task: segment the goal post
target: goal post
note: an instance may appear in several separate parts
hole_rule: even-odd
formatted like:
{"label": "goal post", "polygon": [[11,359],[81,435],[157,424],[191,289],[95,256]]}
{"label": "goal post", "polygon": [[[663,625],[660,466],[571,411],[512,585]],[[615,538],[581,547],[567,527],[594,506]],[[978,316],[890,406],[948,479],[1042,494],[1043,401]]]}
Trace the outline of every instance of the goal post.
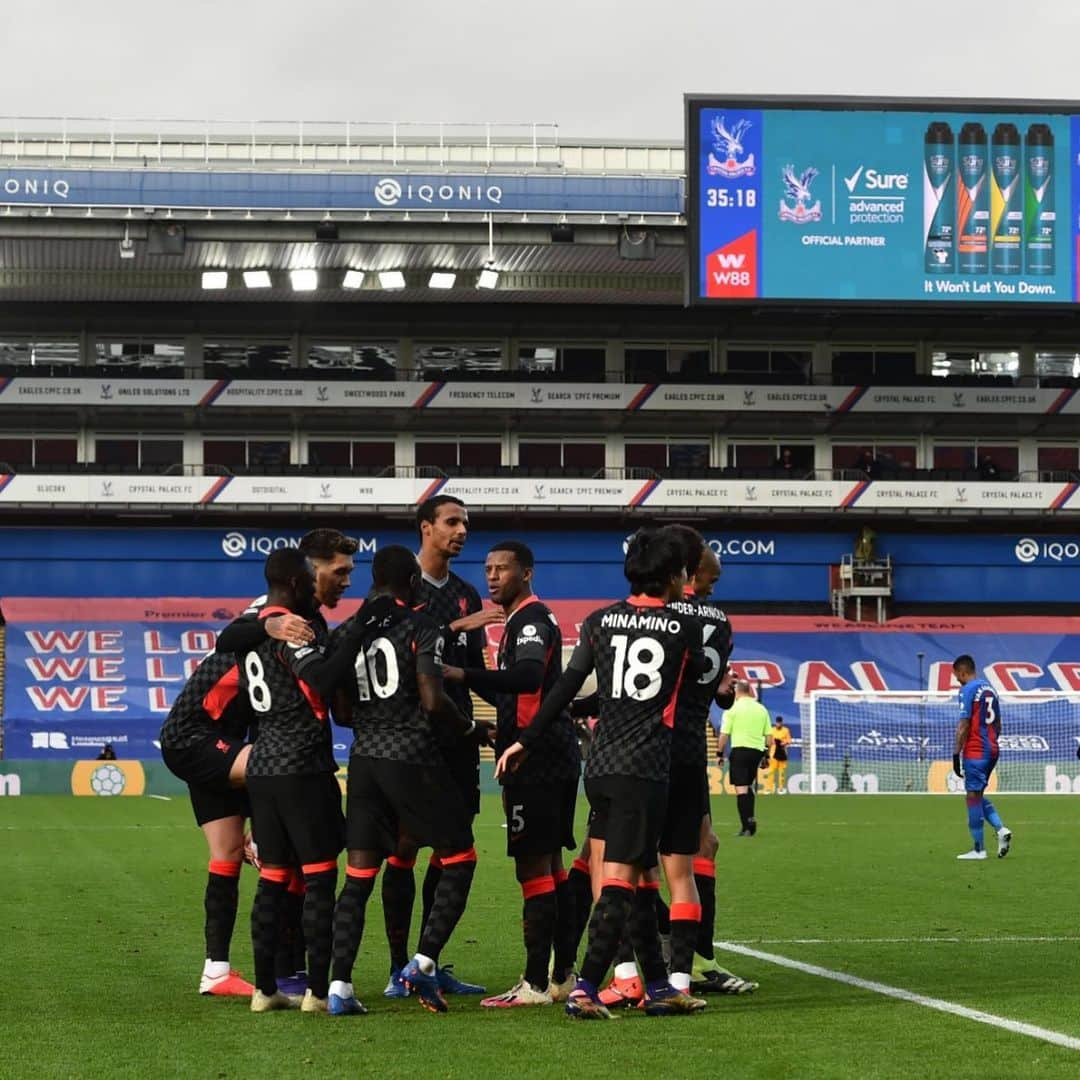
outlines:
{"label": "goal post", "polygon": [[[800,707],[804,777],[799,789],[813,793],[947,793],[963,791],[963,781],[952,772],[952,759],[959,713],[957,694],[910,691],[815,691]],[[991,778],[990,791],[1025,793],[1080,793],[1080,762],[1075,755],[1080,744],[1080,695],[1056,691],[999,694],[1002,718],[998,764]]]}

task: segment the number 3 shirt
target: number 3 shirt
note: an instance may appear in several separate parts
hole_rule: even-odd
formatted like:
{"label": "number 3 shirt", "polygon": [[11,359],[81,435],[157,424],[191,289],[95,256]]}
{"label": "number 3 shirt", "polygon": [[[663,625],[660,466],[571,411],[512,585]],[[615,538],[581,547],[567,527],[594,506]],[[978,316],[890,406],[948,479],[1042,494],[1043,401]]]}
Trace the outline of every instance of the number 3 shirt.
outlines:
{"label": "number 3 shirt", "polygon": [[671,738],[680,687],[685,679],[697,679],[707,668],[702,652],[702,631],[697,619],[666,606],[661,599],[637,595],[590,614],[582,624],[579,642],[567,667],[580,672],[596,671],[599,717],[586,766],[586,778],[622,775],[668,784],[671,767]]}
{"label": "number 3 shirt", "polygon": [[999,701],[996,692],[985,679],[976,678],[963,685],[959,692],[961,720],[970,720],[970,725],[962,753],[963,758],[975,759],[996,758],[998,754],[998,738],[1001,726]]}

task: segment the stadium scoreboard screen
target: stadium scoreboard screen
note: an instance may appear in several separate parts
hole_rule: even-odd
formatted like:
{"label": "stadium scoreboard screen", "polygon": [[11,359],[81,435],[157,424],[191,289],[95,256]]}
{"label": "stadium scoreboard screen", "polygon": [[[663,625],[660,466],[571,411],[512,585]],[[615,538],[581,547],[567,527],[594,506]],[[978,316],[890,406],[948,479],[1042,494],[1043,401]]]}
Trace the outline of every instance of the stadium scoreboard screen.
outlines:
{"label": "stadium scoreboard screen", "polygon": [[686,97],[690,304],[756,301],[969,304],[1069,304],[1077,302],[1080,223],[1080,105],[828,99]]}

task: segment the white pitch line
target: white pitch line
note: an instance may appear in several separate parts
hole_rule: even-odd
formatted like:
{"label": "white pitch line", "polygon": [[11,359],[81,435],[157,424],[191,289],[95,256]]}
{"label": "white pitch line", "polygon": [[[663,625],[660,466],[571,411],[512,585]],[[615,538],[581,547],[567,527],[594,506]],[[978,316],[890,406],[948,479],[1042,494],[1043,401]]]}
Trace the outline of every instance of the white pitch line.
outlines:
{"label": "white pitch line", "polygon": [[899,988],[810,964],[779,955],[758,950],[732,942],[714,942],[715,946],[721,949],[848,985],[896,999],[999,1028],[1017,1034],[1024,1035],[1073,1050],[1080,1050],[1080,1038],[1075,1037],[1027,1023],[1010,1019],[940,999],[918,994]]}
{"label": "white pitch line", "polygon": [[1003,935],[990,937],[930,936],[919,937],[835,938],[766,938],[742,939],[736,944],[745,945],[849,945],[868,944],[872,945],[887,944],[990,944],[995,945],[1003,943],[1069,943],[1080,942],[1080,936],[1015,936]]}

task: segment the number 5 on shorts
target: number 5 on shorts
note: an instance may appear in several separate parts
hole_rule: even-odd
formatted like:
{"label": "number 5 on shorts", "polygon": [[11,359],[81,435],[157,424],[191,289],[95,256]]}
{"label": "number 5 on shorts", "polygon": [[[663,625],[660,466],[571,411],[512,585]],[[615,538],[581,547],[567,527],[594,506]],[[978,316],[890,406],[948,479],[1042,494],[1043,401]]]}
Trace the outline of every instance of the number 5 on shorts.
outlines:
{"label": "number 5 on shorts", "polygon": [[522,813],[524,806],[523,804],[511,805],[511,832],[515,834],[521,833],[525,827],[525,822]]}

